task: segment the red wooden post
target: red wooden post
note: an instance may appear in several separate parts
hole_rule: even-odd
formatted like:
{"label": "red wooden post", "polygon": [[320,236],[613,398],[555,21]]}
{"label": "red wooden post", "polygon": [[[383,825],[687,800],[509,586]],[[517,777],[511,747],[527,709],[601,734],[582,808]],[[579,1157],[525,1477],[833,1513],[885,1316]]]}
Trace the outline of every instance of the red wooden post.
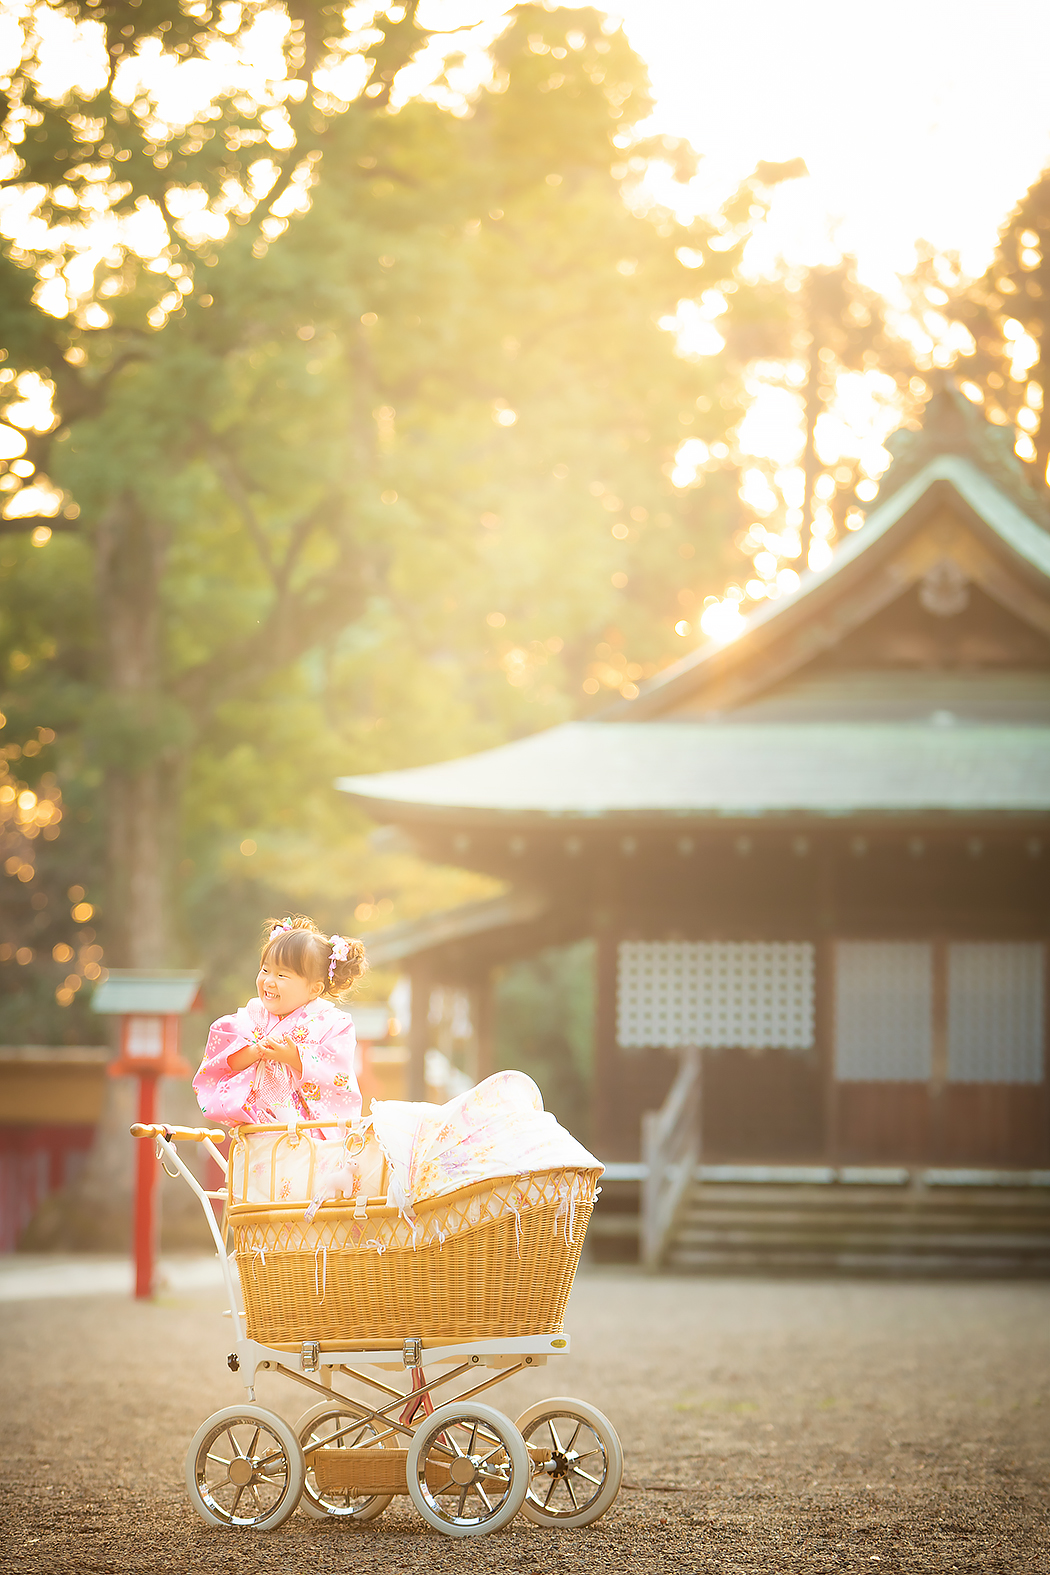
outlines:
{"label": "red wooden post", "polygon": [[[157,1082],[160,1077],[190,1077],[191,1069],[179,1055],[180,1017],[199,1006],[199,973],[186,971],[110,970],[93,995],[92,1010],[120,1018],[120,1052],[108,1069],[110,1076],[135,1076],[138,1080],[138,1123],[148,1126],[156,1123]],[[157,1232],[157,1159],[154,1139],[144,1137],[138,1140],[132,1238],[135,1274],[135,1298],[148,1299],[152,1294]]]}
{"label": "red wooden post", "polygon": [[[152,1296],[156,1239],[156,1191],[158,1166],[155,1142],[143,1138],[137,1145],[136,1187],[134,1203],[134,1226],[133,1239],[136,1299],[148,1299]],[[138,1122],[145,1124],[153,1123],[155,1117],[157,1077],[151,1073],[142,1071],[139,1075]]]}

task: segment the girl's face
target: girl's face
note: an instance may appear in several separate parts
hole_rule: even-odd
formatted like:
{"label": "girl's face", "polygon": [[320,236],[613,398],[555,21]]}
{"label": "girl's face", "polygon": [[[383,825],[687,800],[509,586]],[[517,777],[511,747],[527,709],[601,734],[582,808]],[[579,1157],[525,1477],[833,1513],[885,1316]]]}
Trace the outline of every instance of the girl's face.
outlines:
{"label": "girl's face", "polygon": [[257,978],[257,989],[259,997],[267,1008],[281,1019],[310,1001],[318,998],[323,991],[323,979],[311,982],[285,965],[263,959]]}

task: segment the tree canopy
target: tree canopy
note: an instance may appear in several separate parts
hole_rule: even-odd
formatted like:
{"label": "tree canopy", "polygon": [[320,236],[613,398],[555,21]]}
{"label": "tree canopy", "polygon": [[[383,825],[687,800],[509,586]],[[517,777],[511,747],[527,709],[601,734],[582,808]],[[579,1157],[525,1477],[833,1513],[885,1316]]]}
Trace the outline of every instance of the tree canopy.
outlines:
{"label": "tree canopy", "polygon": [[[993,261],[981,280],[971,281],[960,277],[951,259],[940,259],[942,278],[932,281],[947,316],[966,331],[969,341],[958,362],[965,392],[984,407],[988,419],[997,426],[1013,426],[1016,436],[1015,452],[1031,467],[1033,489],[1045,499],[1050,480],[1050,418],[1047,414],[1045,395],[1050,374],[1050,328],[1047,318],[1050,295],[1050,169],[1032,185],[1004,222]],[[935,271],[937,265],[930,258],[926,271]]]}
{"label": "tree canopy", "polygon": [[[690,149],[631,136],[649,104],[644,70],[619,31],[595,11],[520,6],[491,48],[489,75],[468,101],[457,96],[454,60],[431,92],[399,95],[399,76],[428,43],[410,8],[352,8],[348,33],[336,8],[184,5],[26,7],[23,60],[8,97],[9,200],[4,212],[3,395],[11,458],[1,561],[8,758],[18,817],[5,939],[13,981],[5,1037],[51,1001],[58,1034],[82,1036],[77,991],[103,962],[147,965],[202,958],[218,980],[237,967],[264,909],[309,903],[340,928],[472,888],[468,877],[420,873],[368,847],[330,788],[334,775],[465,752],[561,718],[635,682],[677,653],[674,625],[724,580],[743,510],[725,436],[743,407],[733,355],[679,356],[670,327],[682,297],[723,290],[728,310],[754,315],[753,287],[738,277],[740,248],[782,169],[760,170],[724,212],[686,227],[623,202],[624,170],[660,158],[689,172]],[[57,18],[85,42],[84,83],[49,88],[45,31]],[[174,121],[165,76],[218,59],[217,85],[185,123]],[[671,479],[685,438],[704,451],[702,492]],[[283,16],[264,83],[244,66]]]}

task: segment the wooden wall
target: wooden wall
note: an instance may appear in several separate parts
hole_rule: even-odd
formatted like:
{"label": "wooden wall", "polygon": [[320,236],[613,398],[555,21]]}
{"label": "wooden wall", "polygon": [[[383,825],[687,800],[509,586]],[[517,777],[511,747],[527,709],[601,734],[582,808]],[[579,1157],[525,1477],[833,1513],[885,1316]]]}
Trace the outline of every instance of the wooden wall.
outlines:
{"label": "wooden wall", "polygon": [[816,1042],[812,1052],[725,1050],[704,1052],[703,1153],[711,1162],[896,1164],[1041,1168],[1050,1165],[1050,1095],[1046,1070],[1041,1084],[837,1083],[834,1075],[833,958],[835,938],[899,940],[1046,940],[1050,933],[1050,841],[1022,831],[1007,835],[976,823],[912,831],[846,824],[819,835],[733,829],[696,841],[690,858],[678,857],[668,837],[648,848],[641,834],[629,860],[612,844],[591,888],[599,946],[594,1106],[595,1147],[601,1158],[628,1160],[639,1156],[641,1113],[661,1105],[677,1068],[677,1056],[661,1050],[623,1051],[616,1044],[616,955],[620,939],[810,940],[816,945]]}

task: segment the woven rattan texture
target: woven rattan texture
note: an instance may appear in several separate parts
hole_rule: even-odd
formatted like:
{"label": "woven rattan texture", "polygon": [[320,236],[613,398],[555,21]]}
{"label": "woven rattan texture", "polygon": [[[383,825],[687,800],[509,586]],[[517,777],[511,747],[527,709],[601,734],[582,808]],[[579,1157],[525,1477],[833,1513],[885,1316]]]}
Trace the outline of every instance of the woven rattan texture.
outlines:
{"label": "woven rattan texture", "polygon": [[[372,1448],[322,1448],[313,1452],[310,1460],[318,1488],[322,1490],[343,1490],[362,1496],[374,1494],[408,1494],[407,1450]],[[426,1482],[432,1492],[444,1492],[452,1486],[449,1468],[439,1459],[430,1459],[425,1465]],[[498,1485],[501,1479],[492,1469],[480,1473],[483,1487],[490,1481]],[[506,1455],[500,1450],[491,1457],[494,1464],[505,1464]]]}
{"label": "woven rattan texture", "polygon": [[[394,1494],[407,1494],[407,1450],[375,1448],[332,1448],[316,1449],[310,1457],[317,1485],[321,1490],[332,1489],[348,1490],[360,1495],[381,1493]],[[449,1474],[446,1469],[442,1474],[442,1485],[447,1485]]]}
{"label": "woven rattan texture", "polygon": [[565,1309],[595,1197],[594,1172],[556,1171],[484,1188],[466,1188],[420,1210],[413,1247],[411,1226],[387,1208],[363,1220],[345,1208],[327,1205],[310,1226],[286,1210],[244,1207],[230,1212],[249,1337],[269,1345],[304,1341],[399,1341],[406,1337],[460,1341],[561,1332]]}

